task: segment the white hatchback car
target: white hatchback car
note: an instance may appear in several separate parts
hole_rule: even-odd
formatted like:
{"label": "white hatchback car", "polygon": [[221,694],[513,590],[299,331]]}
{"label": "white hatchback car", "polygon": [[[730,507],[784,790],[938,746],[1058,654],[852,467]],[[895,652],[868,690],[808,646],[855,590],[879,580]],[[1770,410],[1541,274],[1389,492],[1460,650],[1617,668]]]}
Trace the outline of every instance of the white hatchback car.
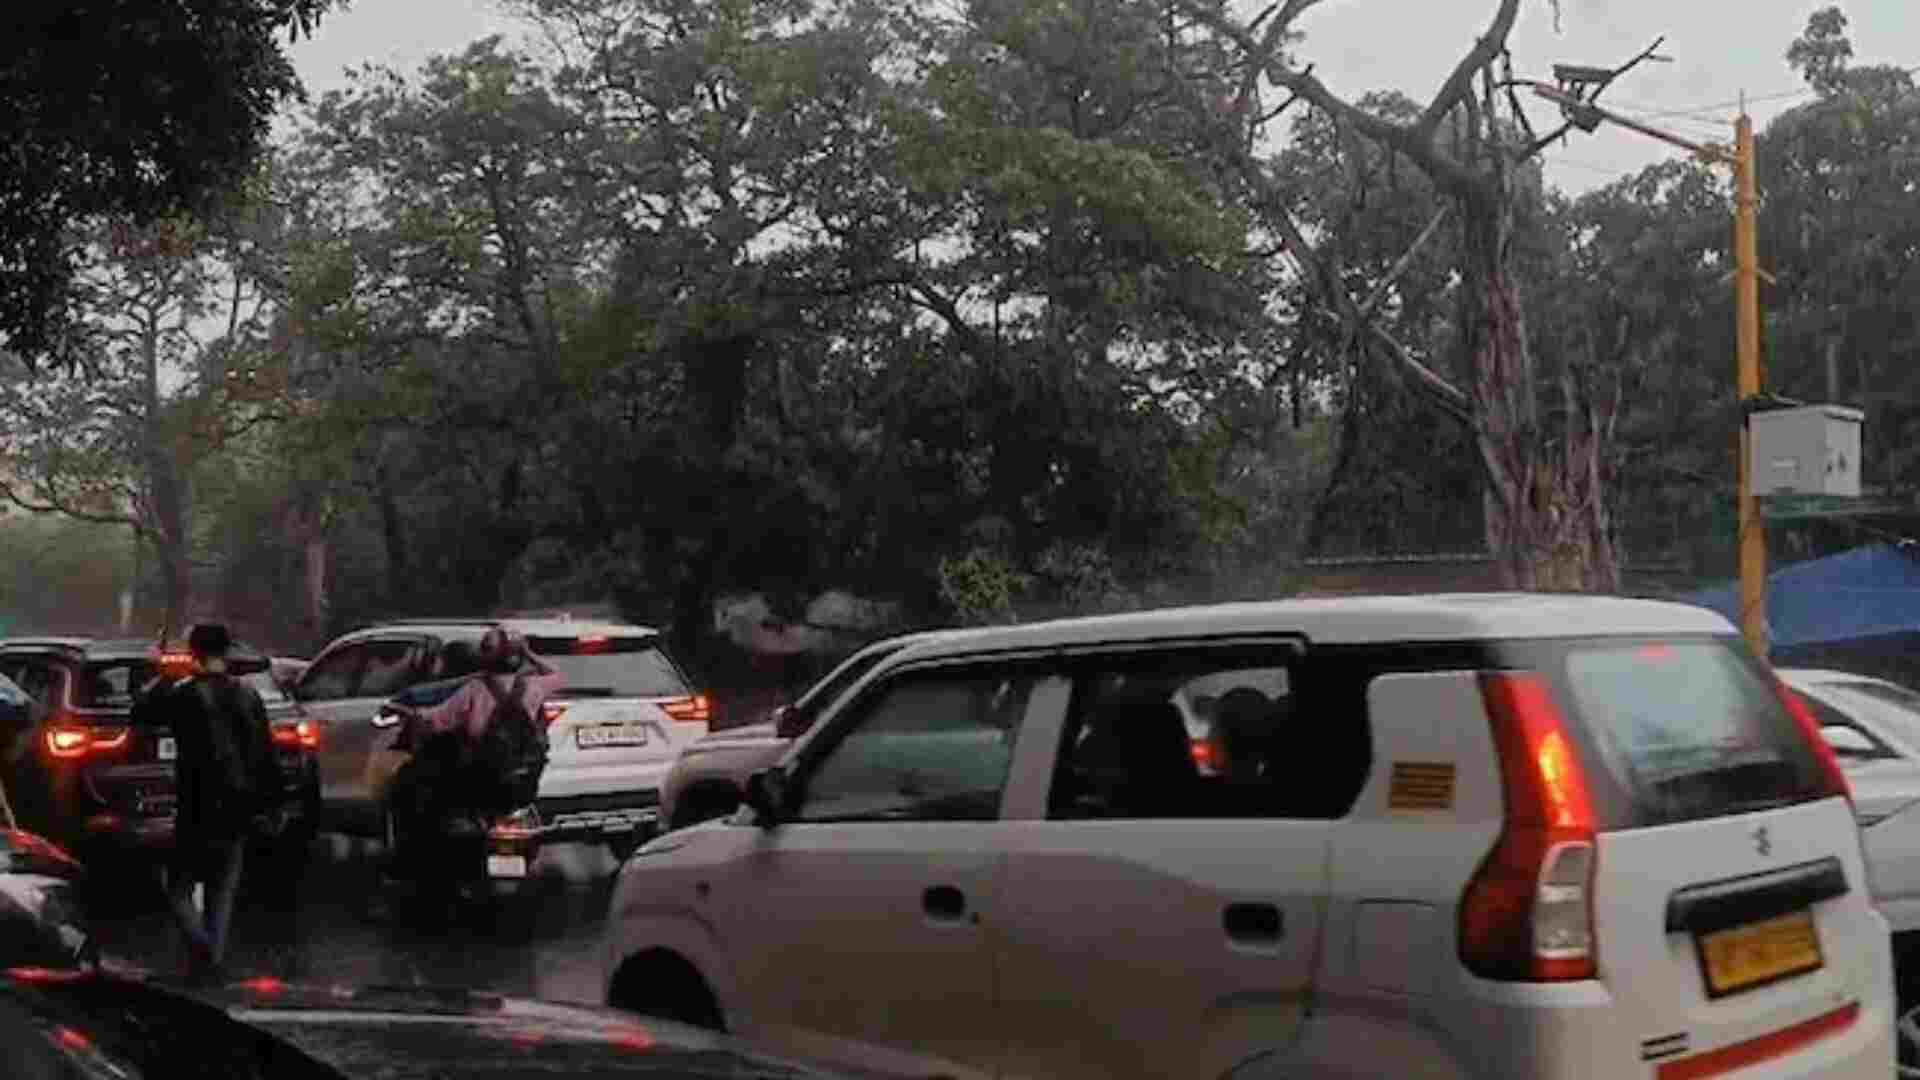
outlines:
{"label": "white hatchback car", "polygon": [[[1714,1075],[1887,1078],[1894,1066],[1888,925],[1872,906],[1844,780],[1807,714],[1716,614],[1666,603],[1580,597],[1478,595],[1318,600],[1191,608],[1010,627],[912,646],[880,663],[772,770],[756,775],[739,815],[659,837],[626,862],[615,890],[605,942],[610,1004],[724,1027],[792,1055],[888,1075],[930,1077],[1692,1077]],[[1198,685],[1219,698],[1208,715],[1230,729],[1196,739],[1177,700]]]}

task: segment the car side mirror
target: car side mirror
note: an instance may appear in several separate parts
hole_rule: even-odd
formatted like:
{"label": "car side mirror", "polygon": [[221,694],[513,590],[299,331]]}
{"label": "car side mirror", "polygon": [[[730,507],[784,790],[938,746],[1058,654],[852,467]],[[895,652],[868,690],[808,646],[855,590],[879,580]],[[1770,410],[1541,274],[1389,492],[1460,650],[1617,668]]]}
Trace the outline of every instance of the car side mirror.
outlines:
{"label": "car side mirror", "polygon": [[781,822],[788,792],[785,771],[776,767],[756,771],[749,776],[746,782],[743,801],[751,808],[755,816],[755,823],[765,830],[777,827]]}
{"label": "car side mirror", "polygon": [[811,727],[811,717],[790,703],[779,707],[774,714],[776,736],[783,739],[793,739],[805,733]]}

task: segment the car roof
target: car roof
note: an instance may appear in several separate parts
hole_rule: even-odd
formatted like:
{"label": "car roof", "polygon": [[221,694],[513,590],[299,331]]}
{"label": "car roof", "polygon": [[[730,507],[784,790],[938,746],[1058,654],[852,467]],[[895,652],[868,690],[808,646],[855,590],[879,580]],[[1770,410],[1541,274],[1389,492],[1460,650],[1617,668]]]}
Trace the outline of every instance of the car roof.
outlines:
{"label": "car roof", "polygon": [[600,620],[545,618],[449,618],[445,619],[409,619],[388,621],[361,628],[341,637],[340,642],[356,641],[401,632],[424,633],[443,638],[478,637],[489,628],[501,626],[514,633],[530,637],[580,637],[584,636],[635,637],[659,636],[655,628],[633,624]]}
{"label": "car roof", "polygon": [[149,657],[153,654],[156,643],[152,638],[113,638],[109,639],[76,637],[39,637],[35,638],[16,638],[0,640],[0,650],[12,649],[75,652],[89,658],[116,658]]}
{"label": "car roof", "polygon": [[1338,597],[1204,605],[974,629],[961,634],[947,633],[913,646],[900,659],[922,660],[984,652],[1142,642],[1160,639],[1300,634],[1315,643],[1350,644],[1655,635],[1733,634],[1733,626],[1723,617],[1705,608],[1663,601],[1546,593],[1464,593],[1408,596]]}

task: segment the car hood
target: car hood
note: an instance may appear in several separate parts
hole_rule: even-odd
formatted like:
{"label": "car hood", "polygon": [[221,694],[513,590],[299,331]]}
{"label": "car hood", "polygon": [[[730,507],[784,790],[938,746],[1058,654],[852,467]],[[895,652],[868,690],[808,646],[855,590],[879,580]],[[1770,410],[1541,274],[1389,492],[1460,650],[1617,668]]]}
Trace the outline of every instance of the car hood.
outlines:
{"label": "car hood", "polygon": [[426,987],[371,987],[344,989],[299,986],[256,978],[198,997],[225,1010],[233,1019],[266,1032],[354,1080],[460,1080],[467,1077],[513,1080],[551,1077],[630,1077],[825,1080],[826,1074],[757,1054],[725,1036],[605,1009]]}

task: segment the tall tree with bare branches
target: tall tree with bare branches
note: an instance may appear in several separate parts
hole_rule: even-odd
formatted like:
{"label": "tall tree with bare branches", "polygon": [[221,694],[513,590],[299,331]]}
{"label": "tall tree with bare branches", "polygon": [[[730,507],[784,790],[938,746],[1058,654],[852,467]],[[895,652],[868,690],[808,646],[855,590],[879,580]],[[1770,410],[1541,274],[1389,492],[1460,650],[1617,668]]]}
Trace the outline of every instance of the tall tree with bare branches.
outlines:
{"label": "tall tree with bare branches", "polygon": [[[1397,118],[1338,97],[1291,53],[1299,17],[1323,0],[1278,0],[1247,22],[1233,16],[1219,0],[1174,0],[1182,14],[1231,48],[1237,85],[1225,107],[1248,126],[1242,137],[1223,147],[1269,227],[1312,284],[1317,300],[1346,324],[1353,348],[1400,367],[1434,404],[1469,428],[1484,476],[1486,541],[1508,585],[1524,589],[1613,591],[1620,580],[1603,469],[1605,438],[1616,402],[1585,392],[1586,373],[1574,365],[1542,365],[1530,338],[1516,249],[1517,217],[1540,178],[1531,160],[1567,128],[1537,138],[1519,105],[1506,44],[1520,11],[1520,0],[1498,0],[1489,24],[1416,114]],[[1445,197],[1443,207],[1409,249],[1403,266],[1444,229],[1451,230],[1460,285],[1453,371],[1425,360],[1377,323],[1373,315],[1390,293],[1395,272],[1358,297],[1335,250],[1310,239],[1293,212],[1295,194],[1260,155],[1262,126],[1277,120],[1286,107],[1262,110],[1261,91],[1276,90],[1420,169]],[[1602,77],[1588,92],[1591,96],[1650,52]]]}

